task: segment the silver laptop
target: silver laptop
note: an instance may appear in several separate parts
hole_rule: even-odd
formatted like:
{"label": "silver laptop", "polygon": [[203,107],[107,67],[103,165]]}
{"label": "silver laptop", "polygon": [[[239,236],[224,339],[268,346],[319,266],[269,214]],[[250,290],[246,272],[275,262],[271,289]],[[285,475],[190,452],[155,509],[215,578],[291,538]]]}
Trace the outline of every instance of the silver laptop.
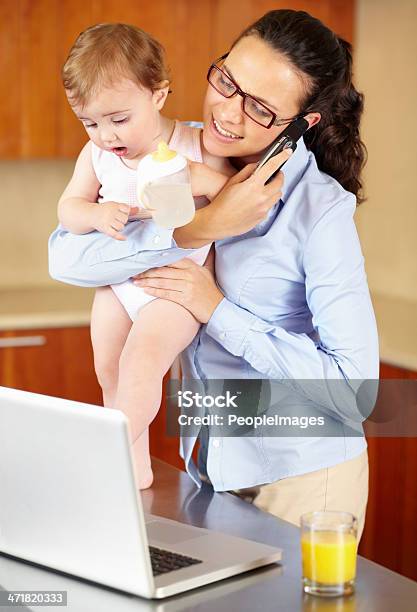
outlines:
{"label": "silver laptop", "polygon": [[14,556],[146,598],[161,598],[182,592],[281,560],[281,550],[254,542],[151,515],[145,518],[135,480],[127,418],[119,411],[0,387],[0,551]]}

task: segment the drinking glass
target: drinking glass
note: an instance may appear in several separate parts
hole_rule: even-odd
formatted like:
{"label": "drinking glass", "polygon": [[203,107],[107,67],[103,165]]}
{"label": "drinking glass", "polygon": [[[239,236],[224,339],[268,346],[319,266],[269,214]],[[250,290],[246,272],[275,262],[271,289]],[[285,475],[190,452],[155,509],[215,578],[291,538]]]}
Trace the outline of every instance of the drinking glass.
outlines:
{"label": "drinking glass", "polygon": [[351,514],[347,512],[327,511],[323,512],[311,512],[301,516],[301,543],[303,584],[305,592],[313,595],[332,596],[349,595],[353,593],[356,573],[357,543],[357,519]]}

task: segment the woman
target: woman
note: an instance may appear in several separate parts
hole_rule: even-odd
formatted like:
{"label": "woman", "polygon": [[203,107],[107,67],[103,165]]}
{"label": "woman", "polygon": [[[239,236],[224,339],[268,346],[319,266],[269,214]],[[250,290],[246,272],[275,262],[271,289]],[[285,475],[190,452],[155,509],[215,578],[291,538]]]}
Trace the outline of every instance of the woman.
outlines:
{"label": "woman", "polygon": [[[300,408],[319,404],[336,433],[332,436],[296,437],[229,437],[210,439],[210,431],[203,427],[199,460],[200,472],[211,481],[215,490],[239,490],[259,507],[297,524],[303,511],[328,509],[352,511],[358,518],[360,536],[363,528],[367,497],[368,471],[365,438],[345,435],[347,430],[364,420],[353,398],[358,380],[378,378],[377,334],[360,247],[353,220],[356,198],[360,199],[360,174],[365,154],[358,132],[363,97],[353,88],[350,46],[308,13],[287,10],[271,11],[241,34],[229,53],[211,66],[204,110],[204,143],[209,153],[230,158],[236,168],[243,168],[210,205],[199,211],[192,223],[171,233],[151,232],[147,254],[136,255],[133,222],[127,230],[129,241],[112,245],[106,237],[91,235],[71,237],[61,230],[51,238],[51,274],[60,281],[97,285],[119,282],[139,271],[162,265],[162,255],[156,249],[178,246],[177,257],[216,239],[216,283],[210,272],[187,260],[141,274],[136,281],[150,293],[183,304],[204,326],[183,357],[184,377],[209,379],[264,378],[281,380],[296,393]],[[256,161],[287,124],[297,116],[304,116],[311,126],[283,169],[283,174],[265,186],[258,175],[251,176]],[[182,440],[186,468],[198,483],[200,477],[190,457],[196,439],[189,437]],[[305,384],[305,379],[312,381],[335,379],[339,385],[336,392],[326,383],[318,398],[315,384]],[[80,256],[91,263],[91,273],[80,279],[77,266]]]}

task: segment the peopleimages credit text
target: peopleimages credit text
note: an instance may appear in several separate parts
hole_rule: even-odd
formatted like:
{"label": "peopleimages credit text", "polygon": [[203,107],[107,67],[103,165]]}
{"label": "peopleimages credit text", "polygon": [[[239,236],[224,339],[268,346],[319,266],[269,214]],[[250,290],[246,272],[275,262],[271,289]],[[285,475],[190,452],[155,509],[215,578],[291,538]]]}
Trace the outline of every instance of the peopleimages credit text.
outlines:
{"label": "peopleimages credit text", "polygon": [[324,417],[320,417],[294,416],[295,417],[273,415],[249,416],[242,416],[231,414],[224,416],[217,414],[211,414],[203,416],[193,416],[182,414],[178,416],[178,422],[180,426],[188,426],[192,425],[199,426],[203,425],[216,426],[228,425],[249,426],[255,429],[259,427],[272,426],[278,427],[285,426],[299,427],[302,429],[312,426],[322,426],[326,423]]}

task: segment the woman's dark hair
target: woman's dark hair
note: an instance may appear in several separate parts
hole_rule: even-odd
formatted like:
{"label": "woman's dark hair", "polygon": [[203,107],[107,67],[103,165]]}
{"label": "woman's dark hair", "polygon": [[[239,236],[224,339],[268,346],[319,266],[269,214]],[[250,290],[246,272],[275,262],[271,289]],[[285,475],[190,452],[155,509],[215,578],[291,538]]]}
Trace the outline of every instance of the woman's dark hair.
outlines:
{"label": "woman's dark hair", "polygon": [[305,12],[285,9],[270,11],[244,31],[233,45],[246,36],[256,35],[284,56],[301,76],[306,88],[304,99],[300,103],[300,111],[304,114],[311,112],[321,112],[321,121],[306,132],[304,138],[307,148],[314,153],[319,168],[333,177],[347,190],[356,195],[358,204],[365,200],[362,194],[361,171],[366,160],[366,148],[360,138],[359,129],[360,121],[363,110],[363,95],[356,90],[352,83],[352,64],[351,45],[346,41],[335,34],[320,21]]}

